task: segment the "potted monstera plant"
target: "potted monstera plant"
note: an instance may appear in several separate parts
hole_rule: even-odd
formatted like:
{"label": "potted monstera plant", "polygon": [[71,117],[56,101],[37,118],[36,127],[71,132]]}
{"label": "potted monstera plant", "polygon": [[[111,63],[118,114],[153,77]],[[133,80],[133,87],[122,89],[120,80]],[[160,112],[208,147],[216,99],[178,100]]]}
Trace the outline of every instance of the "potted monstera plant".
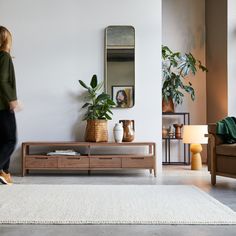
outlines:
{"label": "potted monstera plant", "polygon": [[81,107],[87,109],[86,114],[85,112],[84,118],[87,122],[85,137],[85,140],[89,142],[108,142],[108,137],[107,120],[111,120],[113,114],[111,110],[115,105],[115,104],[111,99],[109,95],[103,92],[99,92],[104,84],[102,82],[98,84],[97,76],[93,75],[91,80],[90,85],[85,84],[82,80],[79,80],[80,85],[87,90],[87,96],[85,97],[86,103]]}
{"label": "potted monstera plant", "polygon": [[192,100],[195,101],[195,91],[193,87],[191,82],[187,82],[186,78],[191,74],[195,75],[198,70],[205,72],[207,72],[207,67],[203,66],[200,60],[198,60],[190,53],[181,54],[180,52],[174,52],[168,47],[162,45],[162,75],[163,79],[162,92],[162,108],[163,112],[174,112],[174,104],[177,105],[182,104],[184,96],[184,91],[190,94]]}

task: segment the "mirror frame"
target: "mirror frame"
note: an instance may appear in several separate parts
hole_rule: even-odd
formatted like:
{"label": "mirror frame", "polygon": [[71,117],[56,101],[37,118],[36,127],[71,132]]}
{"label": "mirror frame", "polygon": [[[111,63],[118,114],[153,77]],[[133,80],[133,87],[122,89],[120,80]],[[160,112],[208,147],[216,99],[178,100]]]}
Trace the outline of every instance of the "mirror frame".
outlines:
{"label": "mirror frame", "polygon": [[[135,35],[135,30],[134,26],[130,25],[110,25],[105,28],[104,41],[104,91],[109,94],[108,89],[107,66],[107,48],[108,50],[107,43],[107,32],[110,27],[131,27],[133,29],[134,33],[134,45],[133,47],[129,46],[127,48],[133,48],[134,50],[134,85],[132,85],[133,89],[133,103],[132,107],[124,107],[126,108],[119,107],[115,107],[113,108],[120,109],[126,109],[133,108],[135,105],[135,79],[136,75],[135,70],[135,61],[136,63],[135,56],[136,52],[135,48],[136,44]],[[119,47],[121,48],[125,48],[126,47]],[[111,100],[112,98],[112,93],[111,95]],[[126,85],[129,86],[131,85]]]}

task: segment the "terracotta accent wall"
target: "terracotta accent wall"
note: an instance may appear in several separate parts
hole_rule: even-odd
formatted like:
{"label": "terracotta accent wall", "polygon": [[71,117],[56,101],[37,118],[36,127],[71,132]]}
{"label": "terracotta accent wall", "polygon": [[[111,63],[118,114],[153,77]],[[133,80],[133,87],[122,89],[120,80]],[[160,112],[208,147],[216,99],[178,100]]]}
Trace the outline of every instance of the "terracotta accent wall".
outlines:
{"label": "terracotta accent wall", "polygon": [[206,10],[205,8],[206,16],[206,64],[209,71],[207,74],[206,84],[207,92],[207,122],[209,123],[216,122],[221,119],[227,116],[228,112],[227,72],[227,0],[206,0]]}

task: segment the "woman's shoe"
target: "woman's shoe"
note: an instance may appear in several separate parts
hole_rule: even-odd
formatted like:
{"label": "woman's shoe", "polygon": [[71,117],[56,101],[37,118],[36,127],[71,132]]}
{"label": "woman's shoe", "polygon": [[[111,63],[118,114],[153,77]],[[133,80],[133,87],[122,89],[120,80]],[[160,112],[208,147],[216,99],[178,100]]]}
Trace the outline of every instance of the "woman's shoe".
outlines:
{"label": "woman's shoe", "polygon": [[7,180],[5,178],[5,172],[4,174],[2,170],[0,173],[0,182],[3,184],[8,184]]}
{"label": "woman's shoe", "polygon": [[2,184],[11,185],[12,185],[13,181],[12,183],[12,179],[10,173],[7,174],[3,171],[1,171],[0,174],[0,181]]}
{"label": "woman's shoe", "polygon": [[3,172],[5,175],[5,179],[7,180],[8,184],[13,184],[13,183],[10,173],[7,173],[3,171]]}

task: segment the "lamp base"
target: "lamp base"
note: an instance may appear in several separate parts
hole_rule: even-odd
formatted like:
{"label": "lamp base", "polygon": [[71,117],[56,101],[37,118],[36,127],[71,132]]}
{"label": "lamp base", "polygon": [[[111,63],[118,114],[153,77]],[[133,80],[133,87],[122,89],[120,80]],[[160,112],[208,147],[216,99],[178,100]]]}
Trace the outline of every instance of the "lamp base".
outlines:
{"label": "lamp base", "polygon": [[191,153],[192,151],[191,166],[191,170],[201,170],[202,168],[202,161],[200,153],[202,151],[202,147],[201,144],[191,144],[190,149]]}

